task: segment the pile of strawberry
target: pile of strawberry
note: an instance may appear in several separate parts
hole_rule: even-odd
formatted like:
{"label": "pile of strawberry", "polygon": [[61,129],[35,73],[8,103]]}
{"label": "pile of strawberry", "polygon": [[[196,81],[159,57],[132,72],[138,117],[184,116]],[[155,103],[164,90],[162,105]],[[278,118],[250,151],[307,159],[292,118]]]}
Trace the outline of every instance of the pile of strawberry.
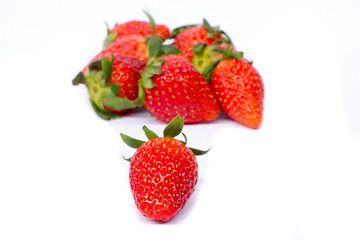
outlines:
{"label": "pile of strawberry", "polygon": [[[149,141],[143,141],[121,134],[121,138],[128,146],[138,149],[130,159],[130,185],[136,205],[143,215],[153,220],[167,221],[173,218],[183,207],[195,189],[198,177],[198,167],[195,155],[201,155],[207,152],[186,146],[187,138],[182,131],[184,123],[208,122],[217,118],[221,110],[234,120],[248,127],[256,129],[261,126],[262,121],[264,90],[261,77],[250,61],[245,59],[242,52],[237,52],[230,38],[217,27],[212,27],[205,19],[202,25],[190,25],[177,28],[170,33],[169,28],[164,25],[156,25],[152,17],[147,13],[149,21],[131,21],[121,24],[117,24],[109,31],[104,43],[104,47],[73,80],[73,85],[85,84],[88,90],[92,107],[100,117],[107,120],[117,118],[126,111],[144,106],[152,115],[168,124],[161,137],[144,126],[143,129]],[[185,140],[175,139],[181,132]]]}
{"label": "pile of strawberry", "polygon": [[76,77],[73,81],[74,86],[83,82],[87,87],[91,103],[96,113],[104,119],[111,119],[116,118],[129,109],[144,107],[154,116],[162,121],[169,123],[175,116],[182,116],[185,123],[208,122],[217,118],[220,113],[220,109],[237,122],[254,129],[258,129],[262,124],[264,89],[261,77],[251,62],[244,58],[242,52],[237,52],[230,38],[217,27],[212,27],[205,19],[203,24],[182,26],[174,29],[170,32],[167,26],[155,23],[152,17],[146,12],[150,22],[135,20],[116,25],[110,30],[104,42],[104,47]]}

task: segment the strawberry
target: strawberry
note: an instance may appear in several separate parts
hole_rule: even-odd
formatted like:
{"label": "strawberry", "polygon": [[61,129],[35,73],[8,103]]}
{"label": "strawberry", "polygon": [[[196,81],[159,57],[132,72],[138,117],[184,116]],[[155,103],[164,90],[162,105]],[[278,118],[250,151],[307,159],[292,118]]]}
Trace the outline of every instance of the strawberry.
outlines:
{"label": "strawberry", "polygon": [[138,86],[137,84],[140,77],[140,70],[145,67],[145,62],[143,61],[119,54],[105,53],[98,56],[89,65],[86,76],[81,71],[73,81],[73,85],[84,83],[87,87],[91,103],[95,111],[101,118],[109,120],[110,119],[119,117],[119,114],[129,109],[135,108],[140,105],[137,103],[138,91]]}
{"label": "strawberry", "polygon": [[242,52],[232,53],[230,46],[224,53],[223,60],[219,61],[213,70],[212,74],[210,74],[212,88],[220,105],[222,110],[230,117],[236,121],[248,127],[256,129],[260,128],[263,120],[263,110],[264,88],[261,76],[251,63],[242,57]]}
{"label": "strawberry", "polygon": [[[193,192],[197,183],[198,177],[198,166],[195,155],[201,155],[206,153],[210,150],[203,151],[187,147],[185,142],[173,138],[177,136],[181,133],[185,120],[177,115],[164,130],[164,136],[160,137],[144,126],[143,129],[149,141],[147,142],[135,139],[121,133],[121,137],[127,145],[136,149],[136,151],[130,160],[130,168],[129,177],[131,190],[137,207],[142,214],[151,219],[166,222],[173,218],[183,208]],[[184,135],[186,142],[186,136]]]}
{"label": "strawberry", "polygon": [[174,29],[171,34],[171,37],[175,38],[174,41],[174,45],[178,47],[181,51],[184,57],[186,57],[191,62],[194,56],[193,47],[197,44],[202,43],[207,45],[211,44],[217,40],[223,40],[228,42],[229,40],[226,34],[217,27],[211,27],[209,23],[204,19],[203,25],[192,25],[184,26]]}
{"label": "strawberry", "polygon": [[204,43],[199,43],[193,46],[193,50],[194,54],[192,61],[193,64],[197,70],[202,74],[205,70],[207,68],[213,64],[215,64],[220,60],[221,60],[223,56],[223,52],[229,47],[233,50],[231,51],[236,52],[235,48],[232,44],[225,42],[221,40],[218,40],[213,43],[209,45],[207,45]]}
{"label": "strawberry", "polygon": [[185,117],[185,123],[191,123],[203,121],[210,121],[216,118],[219,114],[220,109],[210,86],[205,79],[186,58],[179,55],[167,55],[169,56],[160,57],[157,61],[156,71],[150,69],[155,73],[150,79],[146,77],[147,68],[140,82],[141,86],[145,87],[145,96],[144,105],[155,117],[165,122],[170,122],[175,116],[180,115]]}
{"label": "strawberry", "polygon": [[[130,36],[125,36],[117,39],[106,47],[91,60],[90,62],[100,59],[102,55],[103,56],[110,53],[123,55],[138,59],[144,61],[150,60],[149,59],[147,49],[146,41],[144,37],[137,35],[128,35]],[[86,71],[88,67],[88,65],[83,69],[83,73],[86,74]]]}
{"label": "strawberry", "polygon": [[146,61],[149,60],[145,38],[141,36],[137,35],[128,35],[117,39],[105,48],[102,51],[99,55],[104,54],[109,52],[112,53],[117,53],[135,58]]}
{"label": "strawberry", "polygon": [[145,21],[135,20],[130,21],[120,24],[116,24],[112,29],[108,29],[108,34],[104,42],[104,48],[115,40],[115,39],[130,35],[139,35],[143,37],[154,35],[165,39],[169,37],[170,33],[169,28],[162,24],[155,24],[154,20],[148,12],[144,12],[147,16],[149,18],[149,22]]}

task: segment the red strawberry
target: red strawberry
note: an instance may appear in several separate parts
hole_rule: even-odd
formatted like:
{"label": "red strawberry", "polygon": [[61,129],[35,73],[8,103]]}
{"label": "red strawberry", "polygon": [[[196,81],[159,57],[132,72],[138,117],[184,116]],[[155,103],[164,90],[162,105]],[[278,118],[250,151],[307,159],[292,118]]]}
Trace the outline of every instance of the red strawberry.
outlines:
{"label": "red strawberry", "polygon": [[[263,119],[263,110],[264,88],[261,76],[251,63],[242,57],[238,58],[243,55],[239,53],[238,57],[223,60],[215,67],[211,77],[211,85],[222,110],[229,116],[236,121],[245,125],[251,128],[257,129],[261,126]],[[224,55],[228,55],[225,52]]]}
{"label": "red strawberry", "polygon": [[[137,59],[144,61],[150,60],[148,55],[146,42],[144,37],[137,35],[128,35],[130,36],[125,36],[117,39],[105,48],[93,58],[90,62],[92,62],[99,59],[104,55],[113,53],[114,54],[118,54],[131,57]],[[88,67],[88,65],[83,69],[83,73],[86,74],[86,71]]]}
{"label": "red strawberry", "polygon": [[[205,79],[187,59],[179,55],[170,55],[159,58],[157,71],[151,68],[151,72],[155,72],[151,79],[146,79],[151,81],[151,84],[145,83],[145,97],[144,105],[155,117],[165,122],[171,121],[175,116],[179,115],[185,117],[185,123],[191,123],[203,121],[210,121],[216,118],[219,114],[219,107],[212,91],[209,85]],[[140,83],[144,86],[147,69]]]}
{"label": "red strawberry", "polygon": [[110,119],[118,117],[120,116],[118,114],[132,108],[136,108],[138,105],[136,100],[138,96],[138,81],[140,77],[140,70],[145,67],[145,62],[143,61],[119,54],[105,53],[96,57],[93,62],[89,64],[89,67],[85,77],[81,71],[73,81],[74,86],[80,83],[86,84],[92,105],[97,114],[104,119]]}
{"label": "red strawberry", "polygon": [[178,47],[181,51],[183,55],[191,62],[194,56],[193,47],[197,44],[202,43],[207,45],[211,44],[217,40],[229,41],[227,35],[220,31],[218,27],[211,27],[205,19],[203,25],[192,25],[181,27],[174,29],[172,33],[171,32],[171,37],[175,37],[174,45]]}
{"label": "red strawberry", "polygon": [[137,35],[129,35],[119,38],[118,38],[112,43],[102,50],[102,51],[99,55],[107,53],[117,53],[128,56],[138,59],[146,61],[150,59],[148,55],[146,42],[144,37]]}
{"label": "red strawberry", "polygon": [[198,166],[195,155],[201,155],[207,152],[187,147],[185,142],[173,138],[181,133],[184,121],[181,117],[175,117],[164,130],[164,137],[159,137],[145,126],[143,128],[149,141],[145,142],[140,140],[134,139],[126,135],[121,133],[121,136],[125,143],[132,147],[137,149],[130,161],[130,174],[129,172],[130,185],[136,205],[142,214],[150,219],[162,221],[167,221],[173,218],[185,205],[190,196],[194,192],[198,177]]}
{"label": "red strawberry", "polygon": [[115,25],[112,29],[108,31],[108,35],[106,39],[104,41],[104,46],[108,45],[116,39],[124,36],[133,35],[138,35],[144,37],[152,35],[154,33],[156,36],[164,38],[168,38],[170,34],[169,28],[165,25],[159,24],[154,25],[154,32],[153,32],[151,19],[150,22],[135,20],[133,20],[128,22],[120,24],[115,24]]}

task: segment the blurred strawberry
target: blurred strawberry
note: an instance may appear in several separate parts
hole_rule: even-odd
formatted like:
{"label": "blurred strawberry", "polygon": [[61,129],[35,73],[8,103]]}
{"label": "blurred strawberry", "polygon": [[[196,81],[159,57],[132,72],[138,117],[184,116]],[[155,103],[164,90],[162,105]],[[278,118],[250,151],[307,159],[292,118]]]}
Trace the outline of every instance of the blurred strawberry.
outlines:
{"label": "blurred strawberry", "polygon": [[170,31],[168,27],[162,24],[155,24],[154,20],[150,14],[144,11],[148,18],[149,18],[149,22],[145,21],[135,20],[130,21],[120,24],[116,24],[112,29],[108,29],[108,35],[104,41],[104,48],[111,43],[116,39],[124,36],[133,35],[138,35],[144,37],[152,35],[165,39],[169,37]]}
{"label": "blurred strawberry", "polygon": [[138,93],[138,81],[140,77],[140,71],[144,68],[146,63],[143,61],[119,54],[105,53],[101,55],[98,55],[89,65],[86,75],[84,76],[83,72],[80,72],[73,81],[73,85],[77,85],[82,83],[86,85],[88,90],[92,106],[96,113],[102,118],[107,120],[119,117],[119,114],[129,109],[137,108],[139,105],[137,101]]}

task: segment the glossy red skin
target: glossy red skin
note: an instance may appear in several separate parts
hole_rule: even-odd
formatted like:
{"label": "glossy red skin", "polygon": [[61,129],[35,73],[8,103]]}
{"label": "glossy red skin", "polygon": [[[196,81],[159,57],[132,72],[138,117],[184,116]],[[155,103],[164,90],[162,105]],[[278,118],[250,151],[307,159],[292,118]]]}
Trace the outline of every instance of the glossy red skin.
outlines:
{"label": "glossy red skin", "polygon": [[215,69],[211,79],[211,85],[214,93],[223,111],[234,120],[248,127],[256,129],[260,128],[263,120],[263,110],[264,88],[261,76],[255,68],[246,60],[242,58],[240,59],[235,59],[231,58],[231,59],[221,61]]}
{"label": "glossy red skin", "polygon": [[[108,82],[111,83],[116,83],[120,85],[120,90],[117,95],[117,96],[121,97],[125,97],[131,100],[135,100],[138,96],[138,81],[140,78],[140,70],[145,69],[146,62],[133,58],[119,54],[114,54],[114,59],[112,69],[112,73]],[[97,56],[94,60],[98,60],[104,57],[111,60],[111,53],[105,53]],[[105,108],[113,112],[117,113],[121,113],[126,110],[119,110],[113,109],[105,105],[104,106]]]}
{"label": "glossy red skin", "polygon": [[179,115],[183,117],[185,123],[193,123],[203,121],[209,121],[213,120],[219,115],[220,109],[210,86],[205,79],[187,59],[179,55],[171,55],[160,58],[165,60],[164,64],[160,66],[162,73],[154,76],[152,80],[156,86],[150,89],[145,89],[146,96],[144,103],[145,107],[157,118],[165,122],[169,122],[175,117]]}
{"label": "glossy red skin", "polygon": [[91,60],[88,65],[85,66],[82,72],[85,75],[89,64],[94,61],[99,59],[104,55],[113,53],[114,54],[118,54],[131,57],[137,59],[144,61],[150,60],[149,59],[146,42],[144,37],[137,35],[128,35],[130,36],[125,36],[117,39],[106,47]]}
{"label": "glossy red skin", "polygon": [[143,215],[151,219],[162,221],[167,221],[171,219],[183,208],[190,196],[194,192],[198,177],[198,167],[195,156],[192,151],[179,141],[175,139],[164,137],[160,137],[149,141],[141,145],[137,150],[131,159],[129,176],[132,193],[137,207]]}
{"label": "glossy red skin", "polygon": [[175,37],[174,44],[176,46],[181,50],[183,56],[187,58],[190,61],[192,61],[194,54],[193,50],[193,46],[199,43],[204,43],[208,45],[209,44],[213,43],[216,39],[220,39],[221,37],[220,35],[210,38],[207,37],[207,30],[204,26],[200,25],[199,26],[195,26],[187,28],[182,31]]}
{"label": "glossy red skin", "polygon": [[112,43],[105,48],[104,48],[100,54],[111,53],[117,53],[135,58],[141,60],[145,61],[149,60],[147,45],[146,46],[145,38],[141,36],[137,35],[130,35],[128,36],[124,36],[120,38],[118,38]]}
{"label": "glossy red skin", "polygon": [[[152,30],[150,22],[143,21],[137,20],[133,20],[128,22],[120,24],[117,24],[111,29],[110,33],[115,32],[117,32],[117,37],[120,37],[130,35],[139,35],[144,37],[148,36],[152,34]],[[168,27],[164,25],[160,24],[156,24],[155,29],[155,35],[161,36],[165,38],[168,38],[170,34],[170,31]]]}

